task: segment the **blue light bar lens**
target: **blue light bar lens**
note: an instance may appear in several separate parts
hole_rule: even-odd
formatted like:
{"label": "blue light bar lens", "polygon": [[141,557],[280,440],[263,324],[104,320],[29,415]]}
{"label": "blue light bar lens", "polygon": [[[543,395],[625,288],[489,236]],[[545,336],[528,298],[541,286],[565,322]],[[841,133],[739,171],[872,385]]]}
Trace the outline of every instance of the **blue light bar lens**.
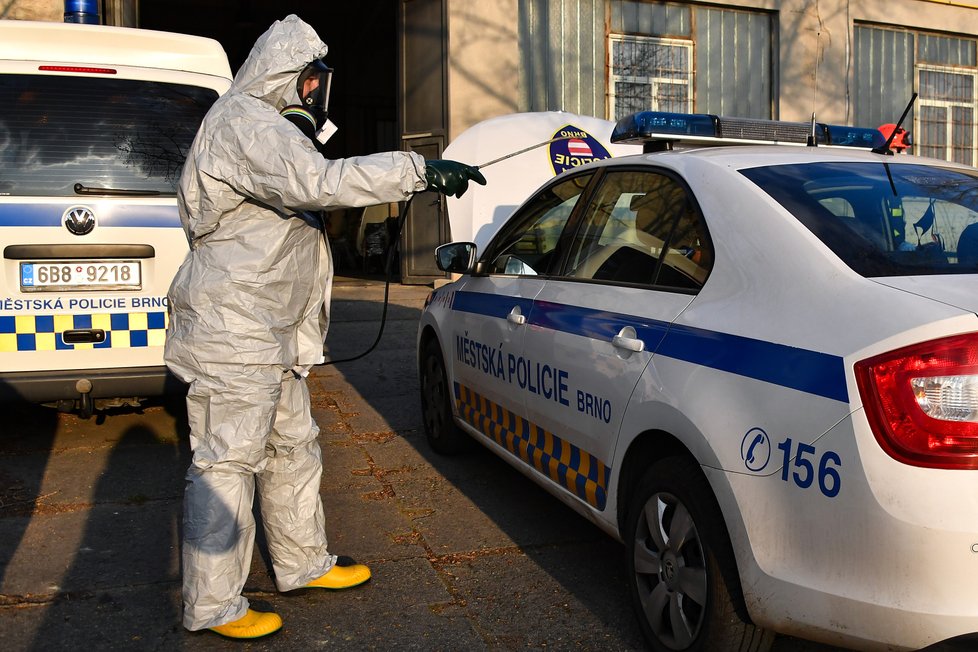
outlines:
{"label": "blue light bar lens", "polygon": [[615,143],[626,142],[643,142],[651,138],[667,136],[677,136],[715,137],[717,133],[715,116],[704,114],[689,114],[646,111],[633,114],[618,121],[611,135],[611,142]]}
{"label": "blue light bar lens", "polygon": [[760,119],[719,117],[711,114],[690,114],[666,112],[645,111],[632,114],[619,120],[611,134],[611,142],[644,144],[656,141],[680,141],[686,139],[709,138],[735,145],[736,141],[765,142],[788,144],[806,144],[814,131],[816,144],[872,149],[881,146],[886,140],[878,129],[797,122],[785,122]]}
{"label": "blue light bar lens", "polygon": [[867,148],[876,148],[882,146],[885,142],[885,138],[880,130],[873,128],[865,128],[834,125],[823,125],[826,136],[826,144],[838,146],[847,146]]}

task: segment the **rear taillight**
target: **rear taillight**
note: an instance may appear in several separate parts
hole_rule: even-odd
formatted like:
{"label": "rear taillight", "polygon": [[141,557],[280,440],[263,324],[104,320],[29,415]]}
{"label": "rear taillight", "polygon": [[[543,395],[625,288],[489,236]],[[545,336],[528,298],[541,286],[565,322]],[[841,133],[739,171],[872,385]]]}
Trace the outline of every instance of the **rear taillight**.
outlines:
{"label": "rear taillight", "polygon": [[855,370],[859,390],[870,425],[879,443],[886,452],[899,461],[916,466],[952,469],[978,469],[978,332],[916,344],[856,363]]}

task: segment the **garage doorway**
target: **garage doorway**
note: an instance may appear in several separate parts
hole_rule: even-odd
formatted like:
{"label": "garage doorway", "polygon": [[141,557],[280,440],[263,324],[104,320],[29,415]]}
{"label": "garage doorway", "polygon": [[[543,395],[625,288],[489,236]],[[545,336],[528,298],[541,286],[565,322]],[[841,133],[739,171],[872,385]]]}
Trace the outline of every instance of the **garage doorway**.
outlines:
{"label": "garage doorway", "polygon": [[[334,70],[329,117],[340,129],[326,145],[326,154],[331,158],[342,158],[400,149],[402,145],[398,126],[397,103],[398,74],[397,21],[398,0],[359,0],[355,3],[308,1],[267,2],[256,0],[170,0],[166,2],[141,2],[139,9],[139,24],[144,28],[200,35],[218,40],[227,52],[232,71],[237,71],[257,38],[275,21],[293,12],[314,27],[329,48],[326,60]],[[377,274],[376,266],[365,267],[361,231],[362,209],[330,212],[329,231],[337,273],[353,275]]]}

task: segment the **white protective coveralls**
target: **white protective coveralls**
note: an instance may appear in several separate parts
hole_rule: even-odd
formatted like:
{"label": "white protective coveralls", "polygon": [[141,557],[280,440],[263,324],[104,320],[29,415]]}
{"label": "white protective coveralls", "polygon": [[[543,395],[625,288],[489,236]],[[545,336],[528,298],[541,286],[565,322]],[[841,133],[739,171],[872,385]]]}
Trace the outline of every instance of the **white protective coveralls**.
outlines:
{"label": "white protective coveralls", "polygon": [[273,24],[258,40],[227,91],[208,112],[193,143],[178,188],[180,216],[192,249],[176,275],[169,291],[170,321],[165,350],[166,364],[190,386],[187,401],[193,459],[187,475],[184,509],[183,568],[184,626],[194,631],[233,621],[244,615],[249,602],[240,594],[250,570],[255,531],[252,509],[256,477],[261,512],[278,590],[296,589],[329,571],[336,558],[328,552],[323,509],[319,494],[322,460],[303,372],[322,360],[332,278],[331,259],[321,224],[301,211],[396,202],[426,188],[425,163],[421,156],[403,151],[339,160],[326,160],[297,128],[278,114],[284,106],[298,103],[296,80],[308,62],[326,55],[327,48],[310,26],[293,15]]}

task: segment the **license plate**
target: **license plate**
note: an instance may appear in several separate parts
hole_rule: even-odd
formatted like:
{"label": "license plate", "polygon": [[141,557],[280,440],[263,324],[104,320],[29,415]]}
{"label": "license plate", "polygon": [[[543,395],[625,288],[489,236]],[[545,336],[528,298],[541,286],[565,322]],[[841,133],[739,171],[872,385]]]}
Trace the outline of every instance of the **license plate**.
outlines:
{"label": "license plate", "polygon": [[45,261],[47,262],[20,263],[21,277],[21,289],[26,292],[37,291],[79,291],[97,289],[125,289],[136,290],[141,289],[141,263],[137,261]]}

